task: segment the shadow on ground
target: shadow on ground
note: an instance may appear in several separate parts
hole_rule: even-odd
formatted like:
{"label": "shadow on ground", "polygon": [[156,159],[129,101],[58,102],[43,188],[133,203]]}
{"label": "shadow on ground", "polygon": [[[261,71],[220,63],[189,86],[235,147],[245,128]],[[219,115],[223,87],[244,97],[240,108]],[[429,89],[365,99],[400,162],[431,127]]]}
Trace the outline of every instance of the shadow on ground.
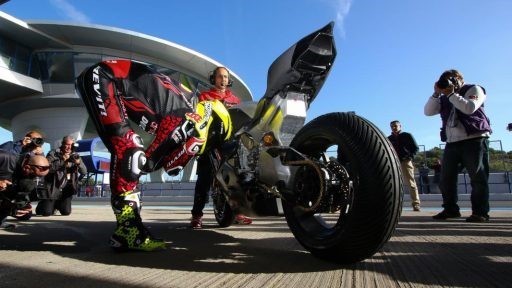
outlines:
{"label": "shadow on ground", "polygon": [[[233,232],[242,228],[250,237],[239,239],[230,236],[212,222],[206,223],[206,229],[200,230],[189,229],[183,219],[145,219],[151,231],[169,243],[168,250],[148,253],[140,252],[116,253],[107,247],[107,240],[114,227],[114,222],[69,221],[57,216],[49,218],[34,217],[31,221],[20,224],[15,231],[2,235],[0,239],[0,249],[23,251],[50,251],[58,255],[82,261],[136,267],[201,272],[232,273],[298,273],[343,270],[381,273],[399,281],[419,284],[467,287],[499,286],[505,283],[512,283],[512,219],[508,217],[493,218],[491,223],[479,224],[467,223],[460,219],[444,222],[434,222],[427,216],[403,216],[394,235],[381,251],[368,260],[351,265],[342,266],[317,259],[301,247],[289,231],[284,220],[278,217],[265,218],[265,222],[261,224],[257,221],[251,226],[234,226],[227,228]],[[90,285],[109,287],[116,284],[107,282],[97,283],[95,279],[90,279]],[[46,272],[25,269],[27,274],[43,276]],[[89,281],[66,275],[72,281]],[[10,268],[0,266],[0,272]],[[62,243],[74,243],[69,246]]]}

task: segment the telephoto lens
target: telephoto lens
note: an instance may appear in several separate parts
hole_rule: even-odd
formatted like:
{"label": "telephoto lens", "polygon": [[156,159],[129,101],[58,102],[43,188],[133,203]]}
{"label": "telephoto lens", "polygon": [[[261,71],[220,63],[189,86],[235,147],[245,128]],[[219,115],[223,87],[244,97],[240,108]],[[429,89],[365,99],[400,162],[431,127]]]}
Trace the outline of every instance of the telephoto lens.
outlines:
{"label": "telephoto lens", "polygon": [[437,81],[437,86],[441,89],[445,89],[449,87],[450,85],[451,87],[451,81],[449,79],[441,78]]}
{"label": "telephoto lens", "polygon": [[73,160],[78,160],[80,158],[79,154],[75,153],[74,153],[70,155],[70,158]]}
{"label": "telephoto lens", "polygon": [[43,138],[32,138],[31,140],[33,144],[40,147],[41,146],[45,143],[44,142]]}

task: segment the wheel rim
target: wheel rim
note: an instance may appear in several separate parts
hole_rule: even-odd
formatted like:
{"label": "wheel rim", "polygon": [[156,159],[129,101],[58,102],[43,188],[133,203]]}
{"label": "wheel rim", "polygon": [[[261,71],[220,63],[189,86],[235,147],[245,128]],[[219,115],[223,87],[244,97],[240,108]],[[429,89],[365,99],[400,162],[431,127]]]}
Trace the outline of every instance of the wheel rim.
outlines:
{"label": "wheel rim", "polygon": [[[324,239],[330,237],[339,232],[346,222],[345,220],[351,212],[354,190],[354,177],[349,174],[350,162],[342,159],[346,157],[340,154],[341,150],[334,141],[324,138],[311,139],[306,147],[300,147],[300,151],[307,155],[319,165],[325,177],[319,177],[317,173],[312,168],[305,166],[299,168],[296,174],[293,190],[296,197],[293,209],[295,217],[297,223],[305,233],[319,239]],[[309,210],[320,193],[321,181],[323,181],[324,190],[320,205],[313,211]],[[337,151],[341,159],[337,158],[327,151]]]}

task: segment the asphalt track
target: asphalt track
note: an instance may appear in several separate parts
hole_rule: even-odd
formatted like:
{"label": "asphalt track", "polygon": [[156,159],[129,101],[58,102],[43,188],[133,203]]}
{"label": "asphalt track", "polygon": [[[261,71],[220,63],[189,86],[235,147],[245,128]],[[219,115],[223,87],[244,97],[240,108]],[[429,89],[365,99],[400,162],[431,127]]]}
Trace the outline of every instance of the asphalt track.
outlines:
{"label": "asphalt track", "polygon": [[[26,222],[8,221],[17,225],[14,231],[0,230],[0,287],[209,287],[464,287],[510,287],[512,280],[512,210],[505,206],[493,209],[490,223],[466,223],[463,218],[446,221],[433,221],[431,216],[439,210],[436,206],[424,207],[420,213],[405,207],[395,234],[381,251],[365,261],[351,265],[338,265],[317,259],[302,248],[292,235],[283,217],[256,217],[252,225],[246,226],[235,225],[227,228],[218,228],[210,209],[205,210],[205,229],[195,230],[188,228],[190,206],[144,206],[142,218],[154,234],[165,239],[168,244],[167,250],[147,253],[141,252],[116,253],[107,246],[107,240],[114,227],[114,215],[105,201],[91,203],[75,200],[71,216],[34,217]],[[467,217],[471,212],[464,208],[462,215]]]}

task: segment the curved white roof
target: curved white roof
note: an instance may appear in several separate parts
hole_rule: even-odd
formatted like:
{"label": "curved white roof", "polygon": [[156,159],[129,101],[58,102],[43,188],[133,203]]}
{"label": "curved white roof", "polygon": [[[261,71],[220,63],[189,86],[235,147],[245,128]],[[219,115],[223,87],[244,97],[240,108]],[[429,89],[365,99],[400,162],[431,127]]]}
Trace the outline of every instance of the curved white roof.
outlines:
{"label": "curved white roof", "polygon": [[[217,66],[226,66],[202,54],[175,43],[148,35],[118,28],[98,25],[68,23],[51,21],[29,21],[25,22],[0,11],[0,36],[10,39],[35,51],[58,51],[79,52],[100,54],[131,59],[149,63],[172,69],[189,75],[208,84],[208,74]],[[44,85],[37,79],[11,71],[7,67],[0,65],[0,126],[9,129],[11,119],[20,113],[35,109],[59,107],[82,107],[82,102],[76,97],[68,97],[66,93],[75,95],[72,83],[49,88],[51,93],[44,92]],[[232,91],[244,101],[252,100],[252,96],[248,87],[234,72],[230,70],[233,82]]]}
{"label": "curved white roof", "polygon": [[[29,26],[54,38],[58,39],[71,46],[91,46],[106,49],[110,49],[124,51],[131,53],[134,60],[139,60],[149,62],[180,71],[190,75],[207,83],[207,74],[217,66],[226,66],[200,53],[175,43],[148,35],[123,29],[99,25],[77,24],[73,24],[57,22],[33,22],[27,22]],[[233,82],[232,91],[243,100],[252,100],[251,92],[247,86],[238,76],[235,72],[231,71]],[[141,56],[148,59],[139,59]]]}

